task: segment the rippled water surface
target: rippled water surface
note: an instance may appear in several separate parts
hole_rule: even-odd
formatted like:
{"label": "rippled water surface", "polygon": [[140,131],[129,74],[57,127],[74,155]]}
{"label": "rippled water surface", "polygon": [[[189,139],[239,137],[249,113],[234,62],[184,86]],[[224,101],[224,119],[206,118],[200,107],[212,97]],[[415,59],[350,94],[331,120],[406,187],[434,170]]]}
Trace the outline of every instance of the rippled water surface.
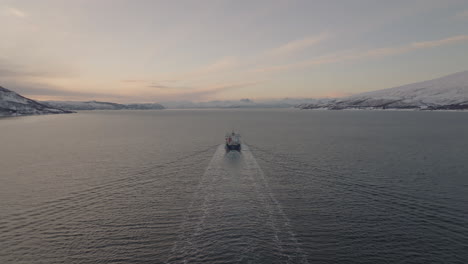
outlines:
{"label": "rippled water surface", "polygon": [[[0,263],[468,263],[468,112],[309,111],[289,110],[235,110],[92,111],[68,115],[37,116],[0,119]],[[225,132],[233,129],[240,130],[244,141],[242,153],[226,153],[222,146]]]}

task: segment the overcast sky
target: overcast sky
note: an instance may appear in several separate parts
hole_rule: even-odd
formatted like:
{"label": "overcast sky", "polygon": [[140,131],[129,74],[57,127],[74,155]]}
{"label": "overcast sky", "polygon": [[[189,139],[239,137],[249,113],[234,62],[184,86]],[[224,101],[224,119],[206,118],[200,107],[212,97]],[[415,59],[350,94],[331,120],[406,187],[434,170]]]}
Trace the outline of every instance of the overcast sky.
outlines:
{"label": "overcast sky", "polygon": [[280,1],[233,0],[229,1],[179,0],[158,1],[147,0],[0,0],[0,85],[36,99],[69,100],[108,100],[120,102],[146,102],[174,100],[189,100],[202,101],[216,99],[307,97],[334,97],[390,87],[433,78],[468,69],[468,0],[402,0]]}

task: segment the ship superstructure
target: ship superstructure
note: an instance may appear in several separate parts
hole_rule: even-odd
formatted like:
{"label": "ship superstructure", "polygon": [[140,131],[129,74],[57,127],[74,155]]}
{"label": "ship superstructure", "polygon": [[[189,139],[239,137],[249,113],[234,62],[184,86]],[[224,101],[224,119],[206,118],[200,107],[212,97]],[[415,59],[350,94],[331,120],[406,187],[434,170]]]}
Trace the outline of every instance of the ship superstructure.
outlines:
{"label": "ship superstructure", "polygon": [[226,151],[241,151],[241,143],[240,134],[236,133],[234,131],[230,133],[228,133],[226,134],[225,141],[225,145]]}

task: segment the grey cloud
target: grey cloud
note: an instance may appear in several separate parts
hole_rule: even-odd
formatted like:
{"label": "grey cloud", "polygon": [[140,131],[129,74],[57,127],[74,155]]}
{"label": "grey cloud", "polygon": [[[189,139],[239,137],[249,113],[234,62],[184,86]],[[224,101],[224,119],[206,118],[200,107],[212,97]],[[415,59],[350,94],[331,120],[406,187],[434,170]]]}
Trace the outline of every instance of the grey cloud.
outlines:
{"label": "grey cloud", "polygon": [[122,98],[119,96],[108,94],[97,93],[76,91],[70,91],[64,90],[52,85],[40,83],[28,82],[24,82],[20,83],[15,81],[3,81],[0,85],[4,87],[20,94],[29,97],[40,96],[67,97],[74,98],[90,98],[85,100],[91,100],[97,98]]}
{"label": "grey cloud", "polygon": [[73,76],[74,72],[69,69],[62,67],[56,67],[48,66],[47,70],[33,69],[27,66],[14,63],[5,59],[0,58],[0,77],[5,78],[10,78],[14,79],[17,78],[22,79],[27,78],[48,77],[46,78],[62,77],[66,77]]}
{"label": "grey cloud", "polygon": [[121,80],[121,82],[128,83],[136,83],[143,82],[147,82],[146,80],[134,79],[127,79],[125,80]]}
{"label": "grey cloud", "polygon": [[151,88],[164,89],[169,89],[174,88],[169,86],[163,85],[155,84],[153,85],[148,85],[147,87]]}

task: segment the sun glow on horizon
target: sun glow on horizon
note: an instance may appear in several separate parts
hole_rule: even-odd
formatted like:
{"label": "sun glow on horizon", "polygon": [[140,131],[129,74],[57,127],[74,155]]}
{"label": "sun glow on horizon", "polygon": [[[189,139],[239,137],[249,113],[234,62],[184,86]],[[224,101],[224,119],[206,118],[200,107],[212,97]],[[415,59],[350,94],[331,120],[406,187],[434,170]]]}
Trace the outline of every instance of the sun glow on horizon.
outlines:
{"label": "sun glow on horizon", "polygon": [[296,1],[294,5],[286,1],[252,1],[249,6],[242,2],[219,1],[112,1],[90,1],[80,0],[69,2],[54,0],[34,1],[30,0],[14,1],[7,0],[0,4],[0,23],[10,26],[0,28],[2,39],[0,46],[0,85],[39,100],[110,100],[120,102],[154,102],[184,100],[196,101],[217,100],[237,100],[242,98],[337,97],[429,79],[468,69],[468,21],[465,15],[468,10],[468,4],[454,0],[428,3],[421,1],[395,1],[376,4],[369,0],[356,3],[324,1]]}

